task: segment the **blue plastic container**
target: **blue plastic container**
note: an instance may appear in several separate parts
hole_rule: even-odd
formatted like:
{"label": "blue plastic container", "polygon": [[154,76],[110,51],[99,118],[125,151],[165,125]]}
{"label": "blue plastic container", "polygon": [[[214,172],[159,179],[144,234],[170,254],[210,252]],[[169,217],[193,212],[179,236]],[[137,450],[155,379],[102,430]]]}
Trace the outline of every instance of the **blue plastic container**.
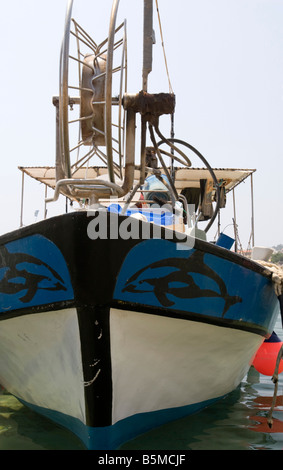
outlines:
{"label": "blue plastic container", "polygon": [[233,245],[235,241],[234,239],[230,237],[223,233],[220,233],[218,240],[216,241],[216,245],[227,249],[230,250]]}
{"label": "blue plastic container", "polygon": [[[139,209],[131,208],[127,210],[125,215],[129,216],[137,213],[141,213],[146,217],[149,222],[153,222],[156,224],[165,226],[174,224],[174,214],[168,210],[166,211],[161,208],[151,209],[150,208],[146,209]],[[118,204],[114,203],[108,206],[108,212],[118,213],[118,214],[122,211],[122,207]]]}

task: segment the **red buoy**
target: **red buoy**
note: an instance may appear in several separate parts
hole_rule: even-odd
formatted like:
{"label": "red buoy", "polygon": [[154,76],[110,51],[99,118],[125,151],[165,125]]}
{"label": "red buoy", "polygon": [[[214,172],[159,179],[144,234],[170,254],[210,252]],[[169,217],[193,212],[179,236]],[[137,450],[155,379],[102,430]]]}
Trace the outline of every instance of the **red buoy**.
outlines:
{"label": "red buoy", "polygon": [[[264,341],[258,350],[256,354],[252,364],[259,373],[265,375],[269,376],[273,376],[275,369],[277,357],[280,349],[283,343],[276,334],[277,333],[273,332],[269,339]],[[283,361],[281,358],[278,371],[279,375],[283,370]]]}

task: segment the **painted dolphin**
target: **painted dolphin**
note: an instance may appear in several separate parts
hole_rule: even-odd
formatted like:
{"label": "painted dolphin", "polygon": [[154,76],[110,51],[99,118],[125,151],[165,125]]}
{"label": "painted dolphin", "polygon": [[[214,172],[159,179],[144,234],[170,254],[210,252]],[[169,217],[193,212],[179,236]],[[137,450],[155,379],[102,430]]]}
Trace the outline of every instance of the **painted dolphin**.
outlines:
{"label": "painted dolphin", "polygon": [[[158,261],[146,266],[137,272],[127,280],[122,292],[141,293],[153,292],[161,305],[165,307],[171,307],[176,303],[167,296],[170,295],[177,298],[186,299],[204,297],[211,297],[222,298],[224,301],[224,308],[222,314],[222,318],[233,304],[243,301],[239,296],[229,296],[226,286],[222,278],[212,269],[204,263],[204,252],[196,251],[188,258],[170,258]],[[193,273],[207,277],[210,283],[214,281],[218,287],[218,291],[207,288],[202,289],[197,285],[196,278],[193,277]]]}
{"label": "painted dolphin", "polygon": [[22,302],[27,303],[32,300],[38,289],[49,290],[55,291],[60,290],[66,291],[67,290],[61,277],[55,270],[46,263],[30,255],[23,253],[10,253],[5,246],[0,246],[0,293],[9,294],[13,295],[21,292],[26,291],[20,299]]}

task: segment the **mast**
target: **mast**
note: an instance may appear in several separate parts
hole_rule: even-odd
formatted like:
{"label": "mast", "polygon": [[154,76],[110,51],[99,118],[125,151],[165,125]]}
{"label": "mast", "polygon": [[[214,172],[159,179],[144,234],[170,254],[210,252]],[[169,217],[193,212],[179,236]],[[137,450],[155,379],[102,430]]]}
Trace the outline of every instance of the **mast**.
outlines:
{"label": "mast", "polygon": [[142,90],[147,93],[148,83],[148,76],[152,69],[152,56],[153,34],[153,0],[144,0],[144,16],[143,39],[143,61],[142,82]]}
{"label": "mast", "polygon": [[[143,59],[142,82],[142,91],[147,94],[148,88],[148,76],[152,69],[152,60],[153,32],[153,0],[144,0],[144,14],[143,37]],[[146,126],[147,126],[145,118],[142,115],[141,126],[141,159],[140,178],[140,182],[141,186],[144,182],[145,176],[146,143]]]}

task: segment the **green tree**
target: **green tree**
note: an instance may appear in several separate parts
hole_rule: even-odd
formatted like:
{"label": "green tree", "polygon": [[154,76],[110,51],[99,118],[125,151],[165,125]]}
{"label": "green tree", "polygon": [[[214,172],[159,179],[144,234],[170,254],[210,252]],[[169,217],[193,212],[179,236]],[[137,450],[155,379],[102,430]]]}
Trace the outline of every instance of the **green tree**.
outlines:
{"label": "green tree", "polygon": [[283,253],[281,252],[276,252],[278,253],[274,253],[271,257],[271,262],[274,263],[283,264]]}

